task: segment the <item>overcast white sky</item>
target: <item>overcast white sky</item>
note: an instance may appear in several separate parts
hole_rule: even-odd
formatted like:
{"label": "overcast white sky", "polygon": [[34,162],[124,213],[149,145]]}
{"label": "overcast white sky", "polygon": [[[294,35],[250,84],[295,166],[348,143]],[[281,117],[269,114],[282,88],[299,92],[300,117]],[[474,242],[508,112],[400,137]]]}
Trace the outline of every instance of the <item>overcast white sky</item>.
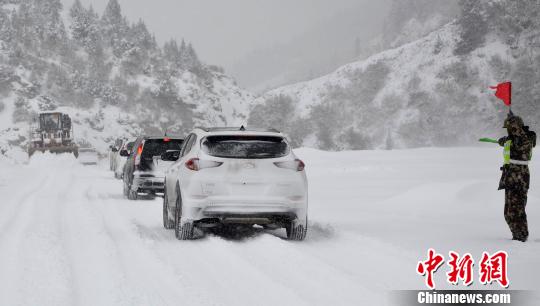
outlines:
{"label": "overcast white sky", "polygon": [[[184,37],[193,43],[202,60],[211,64],[216,64],[229,68],[238,58],[255,49],[281,42],[290,40],[322,20],[361,2],[370,0],[119,0],[124,13],[131,22],[143,18],[149,28],[161,42],[172,37],[180,39]],[[101,14],[108,0],[80,0],[86,5],[91,4]],[[71,7],[73,0],[62,0],[67,8]]]}

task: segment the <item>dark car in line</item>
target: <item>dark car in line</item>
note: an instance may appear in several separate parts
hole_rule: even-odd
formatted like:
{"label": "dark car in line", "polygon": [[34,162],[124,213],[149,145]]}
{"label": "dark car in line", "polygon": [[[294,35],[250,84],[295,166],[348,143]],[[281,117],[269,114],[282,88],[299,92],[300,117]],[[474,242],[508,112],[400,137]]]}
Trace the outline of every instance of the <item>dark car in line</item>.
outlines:
{"label": "dark car in line", "polygon": [[124,196],[131,200],[136,200],[142,195],[150,197],[162,196],[164,192],[164,182],[165,172],[173,162],[161,160],[163,153],[180,151],[184,141],[181,137],[159,136],[142,136],[137,138],[131,151],[122,150],[119,155],[128,157],[124,166],[123,181]]}

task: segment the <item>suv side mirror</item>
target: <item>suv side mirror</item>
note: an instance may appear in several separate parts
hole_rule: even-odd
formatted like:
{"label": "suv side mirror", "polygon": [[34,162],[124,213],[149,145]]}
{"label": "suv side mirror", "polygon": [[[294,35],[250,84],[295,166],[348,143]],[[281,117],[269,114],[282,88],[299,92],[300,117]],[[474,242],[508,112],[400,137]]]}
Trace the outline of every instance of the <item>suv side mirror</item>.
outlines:
{"label": "suv side mirror", "polygon": [[128,151],[124,149],[125,150],[121,150],[119,153],[120,156],[124,157],[128,157],[130,155]]}
{"label": "suv side mirror", "polygon": [[161,159],[164,161],[176,161],[179,159],[181,150],[169,150],[161,155]]}

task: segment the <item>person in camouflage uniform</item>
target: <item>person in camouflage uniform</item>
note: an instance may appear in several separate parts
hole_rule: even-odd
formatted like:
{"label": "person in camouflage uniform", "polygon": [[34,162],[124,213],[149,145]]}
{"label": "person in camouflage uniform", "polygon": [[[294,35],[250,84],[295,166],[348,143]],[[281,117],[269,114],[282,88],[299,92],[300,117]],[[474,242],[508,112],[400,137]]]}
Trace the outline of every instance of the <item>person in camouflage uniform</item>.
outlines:
{"label": "person in camouflage uniform", "polygon": [[532,155],[532,150],[535,145],[536,139],[536,134],[528,129],[524,124],[522,119],[517,116],[510,115],[505,121],[505,127],[508,132],[508,136],[500,138],[498,142],[501,146],[505,146],[506,155],[505,164],[502,169],[503,173],[499,185],[499,190],[505,189],[505,202],[504,213],[505,219],[513,235],[513,240],[526,241],[529,235],[528,230],[527,218],[525,210],[530,180],[530,175],[528,163]]}

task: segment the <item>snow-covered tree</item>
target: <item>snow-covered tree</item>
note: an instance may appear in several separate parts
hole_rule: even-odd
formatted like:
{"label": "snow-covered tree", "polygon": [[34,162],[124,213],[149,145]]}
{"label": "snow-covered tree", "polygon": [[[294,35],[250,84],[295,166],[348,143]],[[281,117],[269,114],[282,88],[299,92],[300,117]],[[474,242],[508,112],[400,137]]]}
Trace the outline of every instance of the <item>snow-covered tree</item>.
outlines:
{"label": "snow-covered tree", "polygon": [[422,36],[428,32],[435,29],[429,26],[431,20],[440,20],[437,22],[431,22],[434,26],[440,25],[454,18],[458,11],[457,0],[392,0],[389,13],[384,26],[382,41],[385,47],[394,47],[411,41]]}
{"label": "snow-covered tree", "polygon": [[118,57],[121,57],[128,46],[127,37],[129,26],[127,21],[123,15],[122,16],[121,8],[117,0],[109,0],[109,1],[101,18],[101,26],[102,34],[105,39],[107,44],[112,47],[114,55]]}
{"label": "snow-covered tree", "polygon": [[181,65],[181,55],[180,50],[176,41],[176,40],[172,39],[171,40],[165,43],[163,47],[163,55],[164,59],[176,69],[180,69]]}
{"label": "snow-covered tree", "polygon": [[71,23],[70,27],[72,38],[90,54],[95,56],[99,56],[103,52],[103,48],[100,31],[98,16],[91,7],[87,9],[83,7],[79,0],[76,0],[70,10]]}
{"label": "snow-covered tree", "polygon": [[[212,70],[201,63],[192,45],[186,42],[181,45],[171,40],[162,47],[158,46],[155,38],[142,19],[131,25],[123,15],[118,0],[110,0],[101,17],[89,6],[85,6],[81,0],[75,0],[68,10],[69,27],[66,31],[62,16],[67,15],[62,10],[62,0],[0,0],[0,46],[5,53],[0,64],[0,95],[12,94],[18,99],[14,121],[27,121],[25,110],[29,104],[31,109],[50,109],[57,106],[68,106],[89,110],[97,106],[104,109],[111,105],[120,106],[125,112],[136,112],[140,127],[154,129],[158,126],[175,125],[180,132],[191,128],[197,118],[204,118],[205,113],[194,114],[196,103],[211,103],[214,108],[220,95],[209,88],[208,83],[213,85],[218,69]],[[184,83],[193,93],[180,92]],[[191,71],[189,80],[181,79],[182,74]],[[218,110],[205,107],[213,112]],[[227,79],[221,74],[219,79]],[[191,99],[188,104],[184,99]],[[16,4],[8,6],[3,4]]]}
{"label": "snow-covered tree", "polygon": [[458,21],[461,31],[460,38],[454,51],[456,55],[465,55],[476,49],[484,44],[485,38],[488,31],[488,24],[486,17],[484,5],[483,1],[473,0],[459,0],[461,15]]}
{"label": "snow-covered tree", "polygon": [[40,23],[43,25],[41,36],[43,42],[46,47],[57,50],[65,47],[67,43],[67,38],[65,26],[61,16],[62,4],[60,0],[40,0],[36,2],[39,4],[38,11],[36,15],[41,17],[42,19]]}
{"label": "snow-covered tree", "polygon": [[9,14],[6,10],[0,9],[0,40],[7,42],[11,41],[14,35],[14,31]]}
{"label": "snow-covered tree", "polygon": [[35,32],[37,26],[36,23],[38,17],[35,16],[34,5],[32,1],[28,0],[22,0],[17,11],[13,16],[12,24],[18,41],[26,48],[29,50],[34,50],[38,49],[37,47],[38,37],[36,31]]}

